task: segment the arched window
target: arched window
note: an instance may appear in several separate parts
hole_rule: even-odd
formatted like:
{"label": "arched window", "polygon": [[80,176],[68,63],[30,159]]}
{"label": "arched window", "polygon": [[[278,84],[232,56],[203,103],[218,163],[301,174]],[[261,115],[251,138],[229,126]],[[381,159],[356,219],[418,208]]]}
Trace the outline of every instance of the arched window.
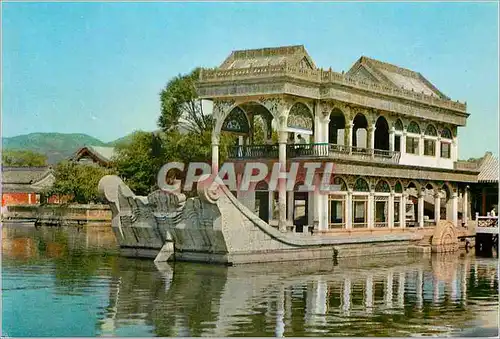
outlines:
{"label": "arched window", "polygon": [[362,178],[358,178],[355,182],[354,187],[354,191],[363,192],[369,192],[369,186],[366,180]]}
{"label": "arched window", "polygon": [[250,128],[249,127],[249,123],[246,115],[244,111],[239,107],[235,107],[229,114],[224,121],[222,126],[222,130],[225,131],[237,133],[249,133]]}
{"label": "arched window", "polygon": [[433,125],[429,124],[426,128],[425,132],[424,133],[425,135],[430,136],[437,136],[437,132],[435,127]]}
{"label": "arched window", "polygon": [[445,129],[442,129],[440,134],[442,138],[451,139],[452,139],[452,135],[451,131],[447,128],[443,128]]}
{"label": "arched window", "polygon": [[334,177],[333,184],[335,185],[339,185],[340,187],[340,191],[347,191],[347,186],[344,180],[340,177]]}
{"label": "arched window", "polygon": [[408,125],[407,132],[410,133],[419,134],[421,133],[419,125],[415,122],[413,121]]}
{"label": "arched window", "polygon": [[397,119],[396,123],[395,124],[395,130],[398,131],[403,131],[403,124],[400,119]]}
{"label": "arched window", "polygon": [[379,180],[376,185],[375,187],[375,191],[378,192],[390,193],[390,187],[386,180]]}
{"label": "arched window", "polygon": [[296,102],[290,110],[287,122],[287,126],[293,128],[297,128],[312,131],[313,127],[313,120],[312,115],[308,107],[304,104],[300,102]]}
{"label": "arched window", "polygon": [[[418,155],[419,153],[419,137],[407,136],[406,141],[406,153]],[[419,125],[415,122],[412,121],[408,126],[407,131],[408,133],[419,134],[420,134],[420,130]]]}
{"label": "arched window", "polygon": [[394,191],[395,189],[395,193],[403,193],[403,189],[401,183],[399,181],[395,184]]}
{"label": "arched window", "polygon": [[[435,140],[431,139],[424,139],[424,155],[429,156],[435,156],[436,145]],[[424,131],[425,136],[437,136],[437,132],[435,127],[431,124],[430,124],[426,127],[425,132]]]}

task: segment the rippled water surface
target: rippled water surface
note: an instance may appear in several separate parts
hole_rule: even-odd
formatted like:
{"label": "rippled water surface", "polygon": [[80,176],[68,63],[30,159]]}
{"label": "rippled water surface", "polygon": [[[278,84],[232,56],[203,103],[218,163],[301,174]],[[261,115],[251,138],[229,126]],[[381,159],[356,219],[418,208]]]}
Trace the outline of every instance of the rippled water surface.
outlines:
{"label": "rippled water surface", "polygon": [[184,263],[155,265],[152,261],[127,259],[117,256],[115,240],[109,228],[54,229],[4,225],[2,232],[2,298],[3,336],[295,336],[495,336],[498,332],[498,274],[496,254],[491,258],[480,258],[470,254],[422,256],[391,255],[386,257],[343,260],[336,264],[326,261],[285,264],[269,264],[229,267]]}

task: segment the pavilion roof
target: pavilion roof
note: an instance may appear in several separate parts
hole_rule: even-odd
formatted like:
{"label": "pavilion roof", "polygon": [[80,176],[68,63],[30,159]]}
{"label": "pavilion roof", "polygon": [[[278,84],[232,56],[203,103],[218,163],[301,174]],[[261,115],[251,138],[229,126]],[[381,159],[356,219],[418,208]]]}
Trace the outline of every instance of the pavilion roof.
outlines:
{"label": "pavilion roof", "polygon": [[77,161],[82,157],[86,155],[90,155],[101,163],[104,164],[108,164],[111,160],[115,154],[115,148],[113,147],[96,146],[92,145],[88,145],[78,149],[74,156],[71,158],[76,161]]}
{"label": "pavilion roof", "polygon": [[429,81],[421,74],[418,72],[374,59],[362,56],[351,68],[347,73],[349,77],[361,79],[408,90],[449,100],[449,98],[440,91]]}
{"label": "pavilion roof", "polygon": [[483,158],[479,160],[480,164],[480,172],[478,176],[478,182],[487,183],[494,183],[494,182],[498,183],[499,175],[499,165],[498,160],[491,152],[487,152]]}
{"label": "pavilion roof", "polygon": [[269,48],[253,49],[233,51],[229,57],[221,64],[220,69],[246,68],[253,67],[259,67],[271,65],[278,65],[286,63],[293,65],[301,64],[304,66],[311,69],[315,69],[316,67],[313,61],[305,49],[304,45],[296,45],[294,46],[289,46]]}

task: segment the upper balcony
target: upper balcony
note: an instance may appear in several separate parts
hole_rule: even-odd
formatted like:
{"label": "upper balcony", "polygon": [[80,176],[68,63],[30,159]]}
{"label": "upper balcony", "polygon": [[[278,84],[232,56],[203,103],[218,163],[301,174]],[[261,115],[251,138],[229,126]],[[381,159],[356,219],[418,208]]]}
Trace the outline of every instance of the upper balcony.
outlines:
{"label": "upper balcony", "polygon": [[[287,159],[308,159],[317,158],[340,159],[382,163],[399,164],[400,152],[342,145],[326,143],[312,143],[310,144],[288,144],[286,148],[286,155]],[[272,145],[246,145],[234,146],[230,148],[228,156],[231,160],[244,159],[277,159],[279,155],[279,147],[276,143]]]}

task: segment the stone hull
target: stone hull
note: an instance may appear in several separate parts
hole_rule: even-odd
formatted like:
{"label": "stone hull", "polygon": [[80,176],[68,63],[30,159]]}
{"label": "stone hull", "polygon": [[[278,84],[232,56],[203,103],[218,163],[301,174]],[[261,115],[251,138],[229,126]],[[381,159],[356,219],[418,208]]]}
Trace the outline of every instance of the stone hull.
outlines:
{"label": "stone hull", "polygon": [[[370,256],[412,252],[426,252],[430,247],[422,248],[421,243],[423,236],[420,232],[409,232],[378,234],[363,234],[345,236],[322,234],[283,233],[263,221],[233,196],[226,187],[198,183],[198,197],[187,199],[174,195],[170,196],[157,192],[147,197],[137,197],[118,179],[109,179],[116,192],[114,201],[111,205],[113,213],[113,226],[123,253],[128,256],[145,257],[151,258],[161,251],[161,255],[156,255],[156,261],[169,260],[199,262],[233,265],[253,263],[295,261],[324,259],[335,261],[345,257]],[[441,231],[441,238],[447,239],[450,230],[446,224],[446,232]],[[105,196],[113,198],[113,194],[108,192]],[[151,203],[162,199],[163,203]]]}

